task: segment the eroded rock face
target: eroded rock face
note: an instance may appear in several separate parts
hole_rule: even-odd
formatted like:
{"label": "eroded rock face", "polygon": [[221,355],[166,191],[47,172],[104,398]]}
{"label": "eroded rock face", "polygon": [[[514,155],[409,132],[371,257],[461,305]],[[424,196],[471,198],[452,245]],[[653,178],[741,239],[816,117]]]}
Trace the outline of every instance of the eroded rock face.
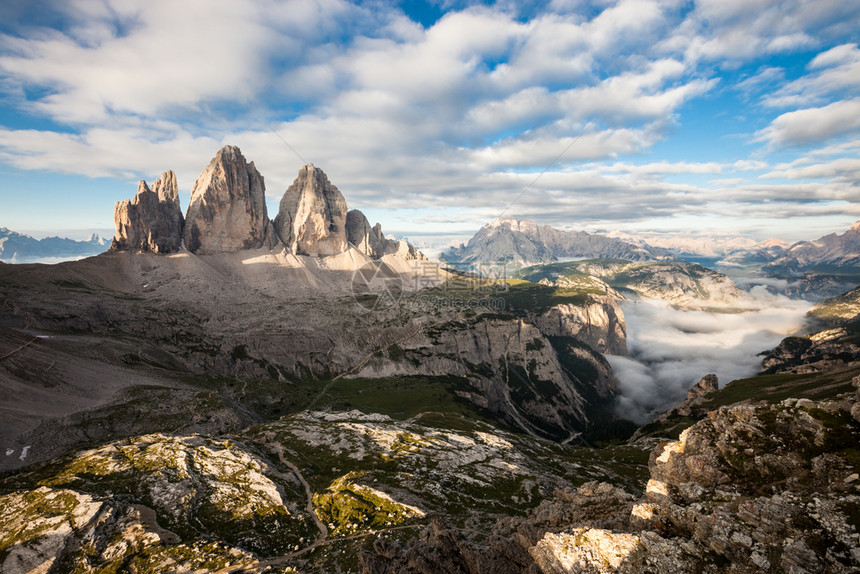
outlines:
{"label": "eroded rock face", "polygon": [[[617,383],[609,365],[602,356],[571,337],[545,337],[538,328],[520,319],[480,319],[471,325],[454,322],[437,326],[400,344],[395,357],[381,355],[370,359],[356,375],[370,378],[419,375],[465,377],[471,384],[471,389],[457,392],[464,398],[481,407],[503,416],[510,424],[535,436],[563,440],[589,427],[589,410],[599,409],[614,396]],[[593,399],[593,404],[586,401],[585,394]]]}
{"label": "eroded rock face", "polygon": [[349,243],[362,253],[376,259],[380,258],[385,253],[385,238],[382,236],[381,227],[378,223],[374,228],[370,226],[369,222],[362,212],[354,208],[347,213],[346,224],[347,239]]}
{"label": "eroded rock face", "polygon": [[[696,411],[702,411],[696,408],[703,403],[707,395],[719,389],[718,377],[714,374],[708,374],[689,390],[685,400],[655,418],[653,422],[659,422],[664,421],[674,416],[689,416]],[[699,417],[704,416],[704,412],[700,414],[696,412]]]}
{"label": "eroded rock face", "polygon": [[116,203],[114,216],[116,232],[110,250],[136,250],[157,253],[168,253],[178,251],[181,246],[183,223],[183,218],[180,208],[176,177],[173,171],[166,171],[158,178],[150,189],[146,182],[141,180],[136,194],[132,200],[126,200]]}
{"label": "eroded rock face", "polygon": [[574,337],[584,342],[599,352],[623,356],[627,354],[626,335],[626,328],[624,314],[616,299],[611,296],[590,296],[589,301],[582,305],[563,304],[553,307],[543,314],[532,318],[532,322],[547,336],[563,336]]}
{"label": "eroded rock face", "polygon": [[271,224],[268,218],[265,200],[265,181],[252,162],[248,163],[237,146],[225,146],[220,150],[198,178],[192,190],[183,237],[187,249],[195,253],[207,253],[228,252],[262,247],[271,243]]}
{"label": "eroded rock face", "polygon": [[297,178],[286,191],[281,201],[279,211],[274,221],[274,229],[281,240],[292,253],[313,256],[327,256],[344,252],[348,248],[347,237],[347,205],[340,191],[328,179],[325,173],[311,163],[301,168]]}

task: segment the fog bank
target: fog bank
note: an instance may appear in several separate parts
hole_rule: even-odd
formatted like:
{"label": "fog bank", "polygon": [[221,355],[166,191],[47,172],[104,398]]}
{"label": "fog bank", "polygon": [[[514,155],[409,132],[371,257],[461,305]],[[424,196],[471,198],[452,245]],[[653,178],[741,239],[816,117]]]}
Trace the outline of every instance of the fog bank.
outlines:
{"label": "fog bank", "polygon": [[712,313],[700,311],[681,311],[662,301],[645,300],[623,301],[621,305],[626,317],[629,357],[607,356],[619,382],[618,415],[642,424],[684,399],[688,390],[706,374],[713,373],[718,376],[721,388],[734,379],[752,376],[759,371],[761,358],[758,354],[774,347],[786,336],[797,332],[804,325],[804,315],[813,303],[770,294],[764,287],[755,287],[743,305],[746,311],[738,313]]}

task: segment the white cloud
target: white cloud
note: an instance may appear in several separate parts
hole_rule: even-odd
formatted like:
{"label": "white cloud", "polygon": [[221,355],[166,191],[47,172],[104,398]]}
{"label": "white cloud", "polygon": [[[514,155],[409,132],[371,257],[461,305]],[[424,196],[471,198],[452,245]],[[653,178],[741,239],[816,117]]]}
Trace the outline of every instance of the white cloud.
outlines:
{"label": "white cloud", "polygon": [[123,7],[128,34],[116,35],[109,32],[105,14],[83,22],[69,34],[53,33],[48,36],[29,39],[3,38],[6,54],[0,60],[0,70],[24,83],[48,87],[54,92],[31,104],[32,108],[61,122],[86,123],[106,121],[115,113],[153,116],[173,106],[192,107],[207,99],[248,100],[263,81],[263,71],[258,55],[263,47],[277,41],[271,30],[260,24],[254,10],[234,2],[216,0],[203,2],[126,4],[114,3],[111,8]]}
{"label": "white cloud", "polygon": [[776,3],[769,0],[698,0],[691,14],[659,46],[667,52],[684,52],[689,62],[722,60],[727,66],[764,55],[788,52],[815,47],[820,43],[820,39],[843,35],[855,24],[860,13],[860,6],[836,0],[809,2],[802,0],[787,0]]}
{"label": "white cloud", "polygon": [[736,170],[741,171],[754,171],[766,169],[768,167],[768,163],[758,160],[739,160],[734,162],[733,166]]}
{"label": "white cloud", "polygon": [[[83,173],[95,177],[107,177],[155,179],[162,171],[172,169],[177,172],[180,186],[188,191],[208,160],[225,143],[208,137],[195,137],[185,132],[176,132],[163,141],[154,138],[146,130],[130,128],[111,130],[100,128],[92,129],[81,135],[32,130],[11,130],[0,128],[0,160],[17,168],[37,170],[49,164],[55,172],[74,174]],[[9,153],[8,148],[14,148],[14,153]],[[129,190],[131,196],[135,191]]]}
{"label": "white cloud", "polygon": [[[410,208],[443,204],[478,225],[517,197],[552,162],[559,160],[512,208],[513,212],[559,225],[678,217],[757,216],[770,213],[792,218],[801,212],[800,202],[853,199],[859,192],[832,161],[809,152],[805,164],[774,169],[831,170],[833,181],[764,186],[734,177],[770,168],[766,150],[748,157],[749,148],[687,161],[650,156],[635,160],[684,126],[686,108],[707,93],[717,99],[732,91],[719,76],[718,67],[759,60],[763,52],[789,50],[813,37],[815,46],[830,45],[810,63],[807,75],[830,97],[856,55],[856,46],[843,39],[827,43],[839,30],[857,12],[845,3],[821,3],[814,11],[804,2],[700,2],[690,12],[686,3],[639,0],[560,6],[524,19],[514,3],[452,10],[427,30],[387,3],[355,4],[339,0],[237,3],[224,0],[179,3],[110,0],[69,4],[60,28],[29,30],[0,38],[0,88],[9,104],[48,121],[38,129],[0,128],[0,162],[20,168],[104,176],[152,178],[165,169],[176,170],[185,189],[223,143],[237,144],[264,174],[270,196],[278,197],[294,177],[301,162],[265,124],[261,117],[306,159],[325,169],[354,206]],[[757,135],[763,141],[779,144],[815,141],[853,129],[857,100],[785,113]],[[765,64],[740,85],[751,93],[781,80],[781,69]],[[784,95],[809,97],[812,84],[791,83]],[[709,173],[726,177],[702,183]]]}
{"label": "white cloud", "polygon": [[696,174],[713,173],[719,173],[726,167],[716,162],[672,162],[663,161],[643,164],[634,164],[619,162],[603,167],[603,171],[612,172],[622,172],[640,175]]}
{"label": "white cloud", "polygon": [[764,178],[777,178],[800,179],[812,178],[816,179],[845,178],[851,181],[860,182],[860,158],[841,158],[830,162],[779,170],[775,170],[763,175]]}
{"label": "white cloud", "polygon": [[856,44],[845,44],[821,53],[810,62],[807,68],[813,72],[789,83],[773,93],[766,96],[763,101],[765,105],[772,107],[807,105],[826,101],[830,98],[856,94],[860,85],[860,50]]}
{"label": "white cloud", "polygon": [[757,141],[766,141],[780,145],[805,144],[822,141],[838,136],[854,132],[860,129],[860,99],[853,99],[836,102],[822,107],[801,109],[783,114],[774,119],[769,126],[757,134]]}

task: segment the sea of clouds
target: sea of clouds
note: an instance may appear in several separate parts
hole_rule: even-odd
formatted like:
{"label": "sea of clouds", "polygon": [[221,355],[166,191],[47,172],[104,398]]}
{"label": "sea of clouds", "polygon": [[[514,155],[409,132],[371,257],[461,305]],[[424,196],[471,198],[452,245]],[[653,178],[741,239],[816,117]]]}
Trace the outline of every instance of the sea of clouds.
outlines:
{"label": "sea of clouds", "polygon": [[733,380],[754,375],[760,370],[761,353],[775,347],[784,337],[795,333],[803,327],[805,314],[813,303],[770,293],[765,286],[754,286],[742,303],[743,312],[721,313],[679,310],[662,301],[640,300],[621,302],[627,323],[628,356],[607,356],[619,382],[618,414],[642,425],[684,399],[688,390],[705,375],[712,373],[718,376],[721,387]]}

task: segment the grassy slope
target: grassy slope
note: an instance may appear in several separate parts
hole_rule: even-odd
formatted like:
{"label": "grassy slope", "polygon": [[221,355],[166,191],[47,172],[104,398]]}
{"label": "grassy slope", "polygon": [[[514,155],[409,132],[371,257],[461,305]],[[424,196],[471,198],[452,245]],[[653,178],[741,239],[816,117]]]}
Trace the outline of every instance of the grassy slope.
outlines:
{"label": "grassy slope", "polygon": [[679,416],[670,417],[665,421],[651,423],[642,427],[640,432],[645,436],[676,438],[684,430],[705,416],[706,412],[720,407],[743,402],[763,402],[774,404],[788,398],[807,398],[816,401],[835,398],[842,394],[855,391],[851,381],[854,376],[860,375],[860,360],[836,370],[821,373],[764,375],[732,381],[720,390],[709,394],[699,408],[700,416],[683,417]]}

